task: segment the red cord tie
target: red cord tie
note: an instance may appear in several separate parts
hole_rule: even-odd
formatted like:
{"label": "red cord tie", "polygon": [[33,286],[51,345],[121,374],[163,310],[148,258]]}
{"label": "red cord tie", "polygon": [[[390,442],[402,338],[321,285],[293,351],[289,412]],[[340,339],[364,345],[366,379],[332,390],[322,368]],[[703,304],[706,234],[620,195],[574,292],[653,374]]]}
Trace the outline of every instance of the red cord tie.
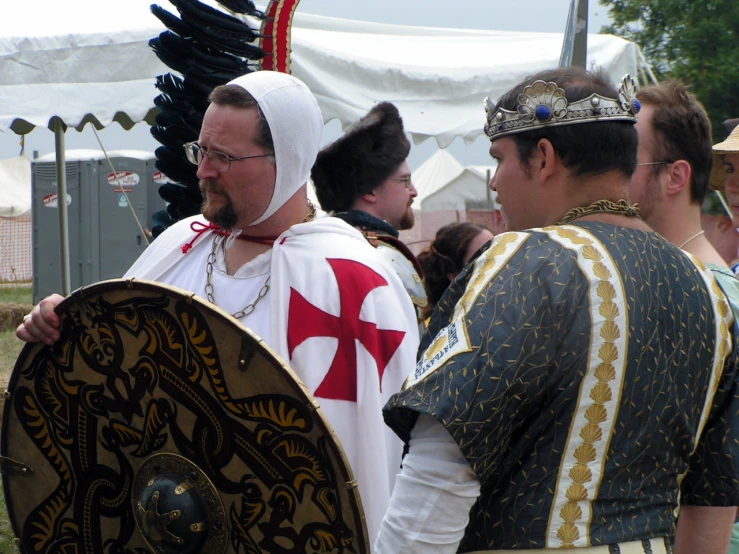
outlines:
{"label": "red cord tie", "polygon": [[189,242],[183,245],[181,249],[183,254],[187,254],[192,248],[195,242],[207,231],[212,230],[220,229],[219,227],[211,222],[205,224],[199,221],[193,221],[190,226],[191,230],[196,233],[195,237]]}
{"label": "red cord tie", "polygon": [[[196,234],[189,243],[184,244],[181,248],[183,254],[187,254],[192,248],[195,242],[206,232],[211,231],[220,236],[230,236],[230,231],[225,231],[217,225],[211,222],[206,224],[196,220],[191,223],[190,227]],[[272,245],[277,240],[278,236],[266,236],[262,237],[240,234],[237,238],[241,240],[245,240],[251,242],[268,245]]]}

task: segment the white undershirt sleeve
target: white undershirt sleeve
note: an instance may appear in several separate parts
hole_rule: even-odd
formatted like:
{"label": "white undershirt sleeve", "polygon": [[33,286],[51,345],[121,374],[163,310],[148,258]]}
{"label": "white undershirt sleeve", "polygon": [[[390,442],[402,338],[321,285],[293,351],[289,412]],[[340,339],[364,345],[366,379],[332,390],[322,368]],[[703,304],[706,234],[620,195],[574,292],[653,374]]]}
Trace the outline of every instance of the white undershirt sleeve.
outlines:
{"label": "white undershirt sleeve", "polygon": [[402,472],[398,475],[387,513],[384,518],[373,550],[373,554],[452,554],[456,553],[469,519],[469,511],[480,494],[480,483],[458,446],[445,428],[430,415],[421,414],[411,432],[408,455],[404,458]]}

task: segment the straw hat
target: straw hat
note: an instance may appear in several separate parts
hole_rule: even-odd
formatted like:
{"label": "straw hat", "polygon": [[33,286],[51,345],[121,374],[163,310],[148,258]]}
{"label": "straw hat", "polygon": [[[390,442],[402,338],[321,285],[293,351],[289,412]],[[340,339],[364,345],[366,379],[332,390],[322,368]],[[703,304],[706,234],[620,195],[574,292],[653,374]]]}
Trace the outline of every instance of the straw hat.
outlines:
{"label": "straw hat", "polygon": [[723,167],[723,154],[730,153],[739,153],[739,126],[736,126],[726,140],[713,146],[713,167],[711,177],[711,186],[716,189],[721,190],[725,187],[726,173]]}

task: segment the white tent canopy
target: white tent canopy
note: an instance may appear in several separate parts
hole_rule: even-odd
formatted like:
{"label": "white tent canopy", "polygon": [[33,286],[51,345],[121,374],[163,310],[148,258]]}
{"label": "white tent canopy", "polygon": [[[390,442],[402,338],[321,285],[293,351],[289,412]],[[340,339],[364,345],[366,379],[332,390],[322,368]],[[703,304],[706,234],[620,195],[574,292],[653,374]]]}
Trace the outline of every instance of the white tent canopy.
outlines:
{"label": "white tent canopy", "polygon": [[[461,30],[373,24],[296,13],[291,40],[294,75],[304,80],[317,96],[325,121],[338,118],[345,127],[367,112],[376,101],[387,100],[397,104],[407,129],[417,143],[431,136],[444,148],[459,136],[469,143],[480,134],[483,121],[482,100],[486,95],[497,97],[528,74],[557,65],[563,36],[557,33],[521,33]],[[0,130],[26,134],[36,125],[54,129],[56,152],[64,152],[64,126],[81,129],[88,121],[101,128],[115,120],[126,128],[154,116],[155,77],[168,71],[148,45],[148,41],[165,29],[150,11],[151,0],[128,0],[124,3],[101,3],[96,0],[36,0],[31,7],[12,6],[0,19]],[[604,67],[617,79],[625,73],[637,74],[640,54],[635,44],[610,36],[589,36],[588,63]],[[59,210],[60,240],[62,247],[62,291],[69,293],[66,205],[62,203]],[[66,195],[64,157],[59,155],[57,167],[58,195]],[[169,2],[159,2],[166,10],[175,11]]]}
{"label": "white tent canopy", "polygon": [[487,202],[497,205],[497,194],[488,188],[488,172],[492,175],[496,169],[495,165],[487,166],[472,166],[464,167],[446,150],[440,149],[413,172],[413,181],[418,193],[414,203],[422,211],[447,210],[465,210],[472,203],[482,203]]}
{"label": "white tent canopy", "polygon": [[[484,121],[483,99],[487,96],[496,99],[531,73],[557,66],[564,36],[559,33],[535,33],[428,28],[369,23],[298,14],[293,31],[293,73],[305,82],[317,96],[326,122],[337,117],[344,125],[357,121],[377,100],[389,100],[398,106],[406,128],[417,144],[433,136],[443,149],[459,136],[469,143],[481,134]],[[639,50],[635,44],[611,35],[589,35],[588,63],[604,67],[616,81],[628,73],[637,76]]]}
{"label": "white tent canopy", "polygon": [[24,156],[0,160],[0,217],[19,217],[30,213],[31,209],[31,165],[29,159]]}
{"label": "white tent canopy", "polygon": [[142,2],[138,8],[130,10],[119,4],[114,10],[92,0],[75,0],[65,3],[40,0],[31,8],[14,8],[0,20],[0,132],[12,128],[19,133],[27,133],[35,126],[50,127],[52,117],[61,118],[67,126],[82,128],[87,121],[96,121],[98,127],[106,126],[117,119],[126,129],[143,120],[152,109],[156,92],[152,78],[167,70],[147,46],[148,40],[160,33],[163,28]]}
{"label": "white tent canopy", "polygon": [[[481,133],[484,115],[481,102],[486,95],[497,97],[530,73],[557,65],[563,34],[463,30],[387,25],[301,14],[298,7],[292,32],[293,74],[305,81],[317,96],[326,121],[338,118],[345,127],[354,122],[378,101],[387,99],[398,105],[407,129],[417,143],[433,136],[443,148],[459,136],[470,142]],[[32,9],[45,17],[29,17],[27,10],[0,19],[0,131],[29,132],[33,126],[49,126],[53,117],[58,117],[68,126],[79,128],[91,120],[100,128],[116,120],[126,128],[153,115],[154,77],[168,71],[148,45],[148,41],[164,29],[148,8],[152,0],[129,0],[112,11],[96,0],[74,0],[71,4],[48,0],[37,0]],[[617,80],[626,72],[636,75],[639,52],[635,44],[609,35],[589,35],[589,63],[602,66]],[[169,2],[159,2],[166,10],[175,11]]]}

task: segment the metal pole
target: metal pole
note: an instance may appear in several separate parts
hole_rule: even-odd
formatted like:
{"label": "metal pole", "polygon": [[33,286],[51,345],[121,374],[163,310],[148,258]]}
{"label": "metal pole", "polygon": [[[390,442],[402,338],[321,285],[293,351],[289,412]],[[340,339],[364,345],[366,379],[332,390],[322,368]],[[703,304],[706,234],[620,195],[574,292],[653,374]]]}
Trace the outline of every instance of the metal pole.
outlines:
{"label": "metal pole", "polygon": [[60,246],[61,268],[61,291],[64,296],[68,296],[71,292],[71,286],[69,252],[69,233],[68,228],[67,205],[66,169],[65,156],[65,126],[61,119],[57,118],[52,125],[55,136],[56,170],[57,174],[57,198],[59,213],[59,230]]}
{"label": "metal pole", "polygon": [[658,81],[651,68],[640,49],[638,51],[638,62],[643,69],[644,69],[651,80],[652,84],[659,84]]}
{"label": "metal pole", "polygon": [[569,11],[560,59],[559,63],[559,67],[577,66],[587,68],[587,44],[588,22],[588,0],[572,0]]}
{"label": "metal pole", "polygon": [[491,170],[487,168],[486,173],[486,196],[487,200],[488,208],[491,208],[492,204],[492,199],[490,186],[491,176]]}

